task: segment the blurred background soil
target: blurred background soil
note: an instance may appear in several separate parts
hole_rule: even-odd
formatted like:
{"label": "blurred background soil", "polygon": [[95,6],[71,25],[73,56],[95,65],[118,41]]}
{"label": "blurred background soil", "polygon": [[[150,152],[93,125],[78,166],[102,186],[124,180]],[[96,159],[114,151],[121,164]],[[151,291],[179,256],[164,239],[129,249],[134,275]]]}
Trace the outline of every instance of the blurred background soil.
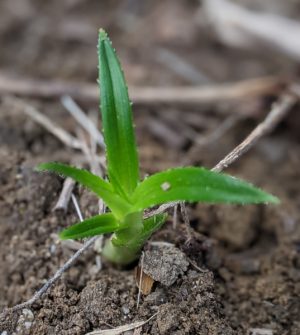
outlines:
{"label": "blurred background soil", "polygon": [[[299,31],[300,1],[258,1],[242,0],[229,2],[243,10],[233,14],[226,1],[164,0],[133,0],[113,1],[79,0],[49,1],[27,0],[0,0],[0,81],[10,77],[16,80],[58,80],[71,83],[95,83],[97,76],[97,34],[100,27],[107,29],[119,56],[130,87],[203,87],[269,76],[283,83],[279,89],[233,101],[211,101],[207,103],[150,103],[133,105],[135,123],[143,175],[178,165],[200,165],[211,168],[244,139],[263,118],[288,84],[297,84],[299,77],[300,46],[293,42],[293,36]],[[200,204],[188,206],[193,235],[190,242],[182,221],[174,228],[172,214],[163,229],[152,237],[152,241],[173,243],[188,257],[189,265],[170,287],[157,282],[150,295],[142,297],[140,307],[136,308],[137,290],[132,269],[120,270],[103,261],[100,268],[98,254],[93,248],[83,255],[53,288],[27,311],[0,319],[0,334],[85,334],[96,329],[105,329],[147,319],[157,313],[139,332],[130,331],[125,334],[292,334],[300,334],[300,236],[299,103],[279,126],[226,171],[252,182],[281,198],[280,206],[211,206]],[[66,214],[53,210],[64,182],[56,176],[36,173],[32,169],[37,163],[54,160],[71,163],[81,153],[63,145],[52,135],[21,111],[18,101],[32,106],[76,136],[76,122],[65,110],[59,98],[18,97],[5,95],[0,89],[0,303],[1,310],[27,300],[74,252],[76,246],[59,243],[56,233],[78,219],[71,203]],[[263,13],[270,15],[262,21],[288,28],[284,46],[272,35],[258,33],[261,23],[254,24],[249,18]],[[97,199],[80,187],[74,190],[85,218],[98,212]],[[95,117],[99,103],[85,99],[77,101],[83,110]],[[251,21],[252,34],[238,21],[244,17]],[[226,20],[220,19],[220,11],[229,15]],[[289,18],[283,24],[281,17]],[[264,25],[262,31],[269,31]]]}

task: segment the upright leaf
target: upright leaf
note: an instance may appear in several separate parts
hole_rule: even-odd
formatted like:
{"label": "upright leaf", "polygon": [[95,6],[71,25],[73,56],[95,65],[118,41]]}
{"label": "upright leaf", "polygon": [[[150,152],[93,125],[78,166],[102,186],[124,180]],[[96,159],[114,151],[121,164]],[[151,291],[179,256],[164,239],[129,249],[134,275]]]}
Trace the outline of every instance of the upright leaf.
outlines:
{"label": "upright leaf", "polygon": [[76,239],[93,236],[107,233],[111,233],[117,231],[121,226],[116,219],[111,213],[107,213],[92,217],[70,227],[61,232],[59,236],[62,240],[69,239]]}
{"label": "upright leaf", "polygon": [[123,73],[115,52],[107,35],[104,30],[99,30],[98,52],[99,60],[99,77],[102,121],[104,137],[106,145],[108,172],[109,177],[117,192],[121,193],[120,186],[125,193],[130,195],[134,190],[137,185],[139,178],[138,158],[135,138],[134,133],[131,106]]}
{"label": "upright leaf", "polygon": [[132,196],[133,206],[133,210],[141,210],[156,205],[173,201],[182,201],[195,202],[199,201],[213,203],[234,203],[238,204],[261,203],[279,203],[277,198],[255,187],[250,184],[230,176],[210,171],[203,168],[189,167],[184,168],[177,168],[168,170],[151,176],[143,181],[137,188]]}
{"label": "upright leaf", "polygon": [[69,177],[86,187],[95,193],[102,198],[107,205],[118,218],[120,218],[127,214],[130,210],[130,206],[127,202],[114,192],[113,188],[108,182],[86,170],[77,168],[63,164],[54,162],[40,164],[36,169],[39,171],[48,171],[56,173],[65,177]]}

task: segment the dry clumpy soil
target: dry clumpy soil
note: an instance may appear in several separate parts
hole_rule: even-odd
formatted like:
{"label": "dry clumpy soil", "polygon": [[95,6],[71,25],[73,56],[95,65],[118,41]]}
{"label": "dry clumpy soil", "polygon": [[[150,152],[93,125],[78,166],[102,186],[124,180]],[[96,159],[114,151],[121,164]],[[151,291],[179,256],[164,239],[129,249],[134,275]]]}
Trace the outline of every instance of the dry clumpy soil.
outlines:
{"label": "dry clumpy soil", "polygon": [[[17,330],[17,334],[83,334],[90,330],[129,323],[134,320],[147,319],[157,312],[157,317],[144,326],[144,331],[150,334],[179,334],[198,333],[235,334],[225,319],[222,304],[215,290],[214,275],[211,271],[200,272],[188,267],[188,262],[184,260],[184,270],[167,286],[158,284],[150,295],[143,298],[140,308],[136,309],[137,291],[132,270],[115,270],[105,263],[102,271],[97,271],[95,264],[95,254],[90,250],[65,276],[62,282],[55,287],[38,303],[30,309],[34,317],[26,323],[30,325],[27,329],[22,323],[23,317],[10,316],[1,321],[1,330],[5,330],[10,334]],[[66,220],[74,218],[70,212],[69,218],[63,217],[51,212],[62,183],[54,176],[34,173],[31,166],[27,166],[28,160],[4,146],[1,151],[1,175],[5,197],[1,199],[1,223],[1,235],[6,237],[1,247],[1,266],[4,270],[1,274],[1,306],[12,305],[29,298],[35,289],[39,287],[72,252],[57,244],[53,232],[65,225]],[[176,237],[176,233],[170,230],[171,235]]]}
{"label": "dry clumpy soil", "polygon": [[[138,334],[191,334],[228,335],[251,334],[251,329],[259,328],[275,335],[300,335],[300,213],[299,105],[274,133],[258,143],[255,148],[232,167],[228,172],[244,178],[278,196],[281,200],[280,206],[220,206],[192,205],[188,207],[193,233],[190,240],[180,219],[175,229],[172,224],[172,212],[166,225],[152,237],[151,241],[172,243],[176,249],[164,253],[163,262],[156,262],[153,258],[157,253],[150,244],[145,246],[145,254],[149,255],[153,265],[162,268],[147,269],[157,279],[150,294],[141,297],[140,306],[136,308],[138,291],[133,268],[115,269],[103,260],[100,269],[99,254],[91,247],[49,292],[28,309],[0,319],[0,334],[18,335],[39,334],[83,335],[96,329],[107,329],[154,317],[144,325]],[[51,78],[94,82],[96,77],[96,56],[95,49],[97,30],[101,25],[108,29],[119,52],[129,83],[133,85],[179,85],[192,83],[155,60],[155,51],[158,46],[166,47],[206,73],[212,81],[219,82],[266,75],[299,73],[298,67],[289,61],[266,55],[235,50],[220,44],[214,36],[199,24],[199,1],[139,1],[134,13],[131,8],[137,1],[119,1],[78,0],[42,2],[35,0],[23,0],[21,10],[17,5],[18,1],[2,0],[0,14],[0,44],[5,45],[0,54],[1,71],[22,77]],[[37,163],[54,160],[70,163],[78,153],[62,146],[56,139],[2,99],[0,105],[0,309],[26,301],[74,252],[75,246],[58,242],[57,233],[65,227],[77,221],[76,211],[71,204],[66,213],[52,211],[62,187],[62,180],[54,175],[38,174],[33,169]],[[140,151],[142,173],[152,173],[162,169],[183,164],[201,165],[211,167],[221,159],[249,133],[258,121],[254,116],[240,121],[218,140],[195,150],[191,132],[202,135],[212,132],[225,119],[224,112],[233,110],[263,117],[264,111],[269,110],[272,96],[240,104],[191,107],[171,106],[140,107],[134,109],[137,135]],[[68,116],[58,101],[34,99],[27,102],[73,133],[76,128],[74,121]],[[97,199],[77,185],[75,191],[85,218],[96,213],[98,209]],[[168,138],[151,126],[153,119],[174,129]],[[285,6],[291,6],[290,12],[297,16],[296,2],[285,1]],[[132,14],[137,16],[136,26],[130,30],[129,23],[134,22]],[[81,103],[85,111],[98,106]],[[178,256],[173,267],[172,262],[174,255]]]}

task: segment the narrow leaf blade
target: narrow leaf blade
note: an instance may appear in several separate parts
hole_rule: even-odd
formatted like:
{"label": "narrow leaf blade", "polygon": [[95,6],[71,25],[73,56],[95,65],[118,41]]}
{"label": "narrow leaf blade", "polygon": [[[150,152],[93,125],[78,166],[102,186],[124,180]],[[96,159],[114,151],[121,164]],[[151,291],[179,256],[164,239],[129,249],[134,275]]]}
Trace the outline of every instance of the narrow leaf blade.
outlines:
{"label": "narrow leaf blade", "polygon": [[61,232],[59,236],[62,240],[71,239],[77,239],[81,238],[94,236],[117,231],[121,227],[115,217],[110,213],[98,215],[85,220],[66,229]]}
{"label": "narrow leaf blade", "polygon": [[238,204],[261,203],[276,203],[280,202],[277,198],[257,188],[246,182],[225,174],[218,173],[202,168],[190,167],[178,168],[168,170],[151,176],[143,181],[137,188],[132,197],[135,210],[141,210],[153,206],[173,201],[178,201],[218,203],[234,203]]}
{"label": "narrow leaf blade", "polygon": [[47,171],[56,173],[65,177],[69,177],[86,187],[95,193],[103,199],[103,200],[116,216],[121,217],[125,215],[130,209],[130,205],[118,195],[114,193],[113,187],[107,182],[101,178],[84,169],[79,169],[72,166],[66,165],[61,163],[52,162],[48,163],[44,163],[37,166],[36,171]]}
{"label": "narrow leaf blade", "polygon": [[101,109],[104,137],[106,145],[106,149],[108,168],[108,174],[113,185],[116,183],[117,191],[120,185],[124,192],[130,195],[136,187],[139,180],[139,174],[138,157],[134,133],[131,106],[128,95],[128,91],[122,70],[116,54],[106,33],[100,29],[98,45],[99,67],[99,74]]}

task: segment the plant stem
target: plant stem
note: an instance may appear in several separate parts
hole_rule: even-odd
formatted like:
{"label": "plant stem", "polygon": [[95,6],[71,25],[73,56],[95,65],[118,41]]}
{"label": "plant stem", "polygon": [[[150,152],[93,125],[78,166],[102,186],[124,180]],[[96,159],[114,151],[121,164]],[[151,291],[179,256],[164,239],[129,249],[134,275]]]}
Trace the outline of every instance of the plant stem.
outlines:
{"label": "plant stem", "polygon": [[140,244],[137,246],[133,248],[129,245],[119,246],[114,244],[113,241],[116,237],[115,234],[110,238],[112,239],[107,240],[104,246],[102,253],[105,259],[115,264],[122,265],[127,265],[131,263],[138,258],[140,249],[141,249],[141,245]]}
{"label": "plant stem", "polygon": [[125,265],[129,264],[138,258],[141,249],[144,243],[144,240],[142,236],[143,228],[143,212],[138,212],[130,215],[125,219],[124,225],[129,227],[118,232],[114,233],[110,239],[106,241],[103,249],[102,254],[106,259],[113,263],[120,265]]}

